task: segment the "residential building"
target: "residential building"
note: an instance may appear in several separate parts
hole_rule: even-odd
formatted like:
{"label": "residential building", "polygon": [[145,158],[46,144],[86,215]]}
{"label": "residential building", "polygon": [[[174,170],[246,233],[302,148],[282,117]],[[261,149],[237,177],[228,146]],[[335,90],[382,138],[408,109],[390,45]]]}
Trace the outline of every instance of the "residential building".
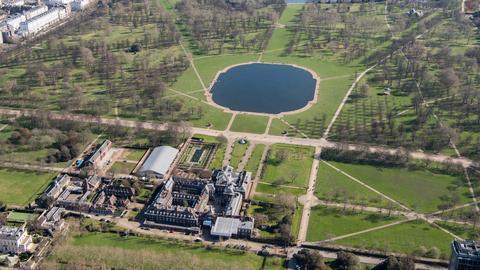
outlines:
{"label": "residential building", "polygon": [[56,206],[70,210],[77,211],[88,212],[91,205],[89,198],[91,191],[85,191],[83,187],[69,186],[62,193],[58,198],[56,202]]}
{"label": "residential building", "polygon": [[471,240],[463,241],[457,240],[453,240],[451,246],[452,250],[449,267],[449,270],[476,270],[480,269],[480,242]]}
{"label": "residential building", "polygon": [[62,220],[62,215],[65,210],[64,208],[58,207],[54,206],[56,207],[53,207],[47,211],[45,211],[41,214],[37,220],[41,228],[48,230],[55,231],[60,231],[65,225],[65,223],[63,219]]}
{"label": "residential building", "polygon": [[179,152],[179,150],[169,146],[162,146],[154,148],[137,173],[141,176],[159,178],[164,178],[170,170]]}
{"label": "residential building", "polygon": [[40,6],[36,6],[26,11],[24,11],[24,13],[26,20],[30,20],[31,19],[48,11],[48,7],[44,5],[38,5]]}
{"label": "residential building", "polygon": [[59,21],[64,18],[68,15],[68,9],[65,7],[55,7],[41,14],[30,19],[20,23],[18,32],[21,36],[25,36],[34,35],[46,29]]}
{"label": "residential building", "polygon": [[112,142],[108,140],[105,140],[105,141],[94,149],[90,154],[84,163],[88,166],[92,166],[96,168],[98,168],[102,167],[108,152],[112,147]]}
{"label": "residential building", "polygon": [[61,175],[60,175],[54,180],[45,193],[46,196],[54,200],[63,192],[64,188],[68,186],[70,184],[71,178],[69,175],[65,174]]}
{"label": "residential building", "polygon": [[91,0],[74,0],[71,4],[72,10],[75,11],[79,11],[83,10],[93,3],[95,1]]}
{"label": "residential building", "polygon": [[210,197],[213,193],[212,186],[205,181],[193,179],[177,178],[172,178],[165,183],[156,195],[154,199],[146,208],[143,214],[144,220],[143,224],[147,226],[186,231],[193,232],[199,232],[200,222],[201,215],[207,211],[207,204]]}
{"label": "residential building", "polygon": [[11,30],[14,32],[18,30],[20,26],[21,23],[26,21],[26,19],[25,15],[21,14],[17,14],[12,16],[11,16],[6,19],[6,24],[9,28],[9,30]]}
{"label": "residential building", "polygon": [[0,229],[0,253],[16,253],[16,254],[28,251],[29,247],[32,242],[32,238],[28,234],[25,225],[19,227],[1,226]]}

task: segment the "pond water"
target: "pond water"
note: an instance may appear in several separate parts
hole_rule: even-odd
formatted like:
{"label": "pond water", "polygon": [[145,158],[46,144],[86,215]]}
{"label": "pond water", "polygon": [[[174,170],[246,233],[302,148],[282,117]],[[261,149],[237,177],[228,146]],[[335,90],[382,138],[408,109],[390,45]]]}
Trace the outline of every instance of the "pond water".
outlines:
{"label": "pond water", "polygon": [[220,74],[211,89],[213,101],[218,104],[231,110],[238,111],[274,114],[296,110],[305,107],[308,103],[314,99],[316,87],[316,80],[309,71],[289,65],[273,64],[253,63],[236,66],[229,69],[225,72]]}

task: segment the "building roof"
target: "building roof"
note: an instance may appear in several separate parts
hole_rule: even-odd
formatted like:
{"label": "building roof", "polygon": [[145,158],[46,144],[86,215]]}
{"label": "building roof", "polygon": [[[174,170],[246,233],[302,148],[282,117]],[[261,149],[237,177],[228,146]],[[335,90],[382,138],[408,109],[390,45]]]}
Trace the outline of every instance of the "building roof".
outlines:
{"label": "building roof", "polygon": [[165,175],[174,161],[179,151],[178,149],[168,146],[155,147],[142,166],[139,171],[141,173],[149,172],[153,172],[161,175]]}
{"label": "building roof", "polygon": [[211,235],[215,236],[224,237],[230,237],[233,235],[237,234],[239,225],[241,223],[239,219],[234,218],[218,217],[216,220],[215,224],[212,228],[211,231]]}
{"label": "building roof", "polygon": [[472,240],[462,241],[454,240],[452,243],[452,247],[453,251],[459,255],[463,256],[480,258],[480,242],[479,242]]}

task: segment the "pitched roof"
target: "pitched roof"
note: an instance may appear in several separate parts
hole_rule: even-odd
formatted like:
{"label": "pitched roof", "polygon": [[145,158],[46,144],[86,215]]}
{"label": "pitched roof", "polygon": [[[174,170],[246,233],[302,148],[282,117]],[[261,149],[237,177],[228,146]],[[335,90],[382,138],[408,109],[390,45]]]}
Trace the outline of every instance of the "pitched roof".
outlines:
{"label": "pitched roof", "polygon": [[175,159],[179,151],[178,149],[168,146],[155,147],[142,166],[139,171],[140,173],[149,172],[153,172],[158,174],[165,175]]}

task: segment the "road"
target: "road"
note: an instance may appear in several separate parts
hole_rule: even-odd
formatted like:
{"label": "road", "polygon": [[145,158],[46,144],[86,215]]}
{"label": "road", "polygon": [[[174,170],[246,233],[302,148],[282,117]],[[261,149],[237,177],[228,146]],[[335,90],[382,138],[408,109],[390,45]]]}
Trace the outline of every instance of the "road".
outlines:
{"label": "road", "polygon": [[[388,148],[380,146],[376,146],[361,144],[346,144],[328,141],[327,139],[299,138],[283,136],[279,136],[266,134],[257,134],[238,132],[215,130],[204,128],[192,127],[191,132],[201,134],[212,136],[224,136],[230,140],[234,140],[238,138],[244,138],[255,143],[269,144],[276,143],[294,144],[299,145],[326,148],[332,148],[341,147],[345,149],[394,154],[401,150],[400,148]],[[159,123],[148,121],[139,121],[90,116],[90,115],[62,113],[58,112],[40,112],[36,110],[24,109],[20,110],[0,108],[0,115],[17,116],[38,116],[38,114],[45,113],[48,118],[52,120],[63,120],[110,125],[147,129],[162,131],[166,130],[168,125],[164,123]],[[412,159],[427,160],[438,162],[452,162],[467,167],[479,164],[465,157],[454,158],[440,154],[425,153],[421,151],[406,151]]]}
{"label": "road", "polygon": [[298,239],[297,243],[300,245],[302,243],[306,240],[308,230],[308,226],[310,215],[311,210],[312,202],[315,198],[314,194],[315,188],[315,183],[319,167],[320,161],[321,149],[320,147],[316,147],[313,161],[310,174],[308,188],[306,195],[303,196],[303,209],[301,221],[299,228]]}

